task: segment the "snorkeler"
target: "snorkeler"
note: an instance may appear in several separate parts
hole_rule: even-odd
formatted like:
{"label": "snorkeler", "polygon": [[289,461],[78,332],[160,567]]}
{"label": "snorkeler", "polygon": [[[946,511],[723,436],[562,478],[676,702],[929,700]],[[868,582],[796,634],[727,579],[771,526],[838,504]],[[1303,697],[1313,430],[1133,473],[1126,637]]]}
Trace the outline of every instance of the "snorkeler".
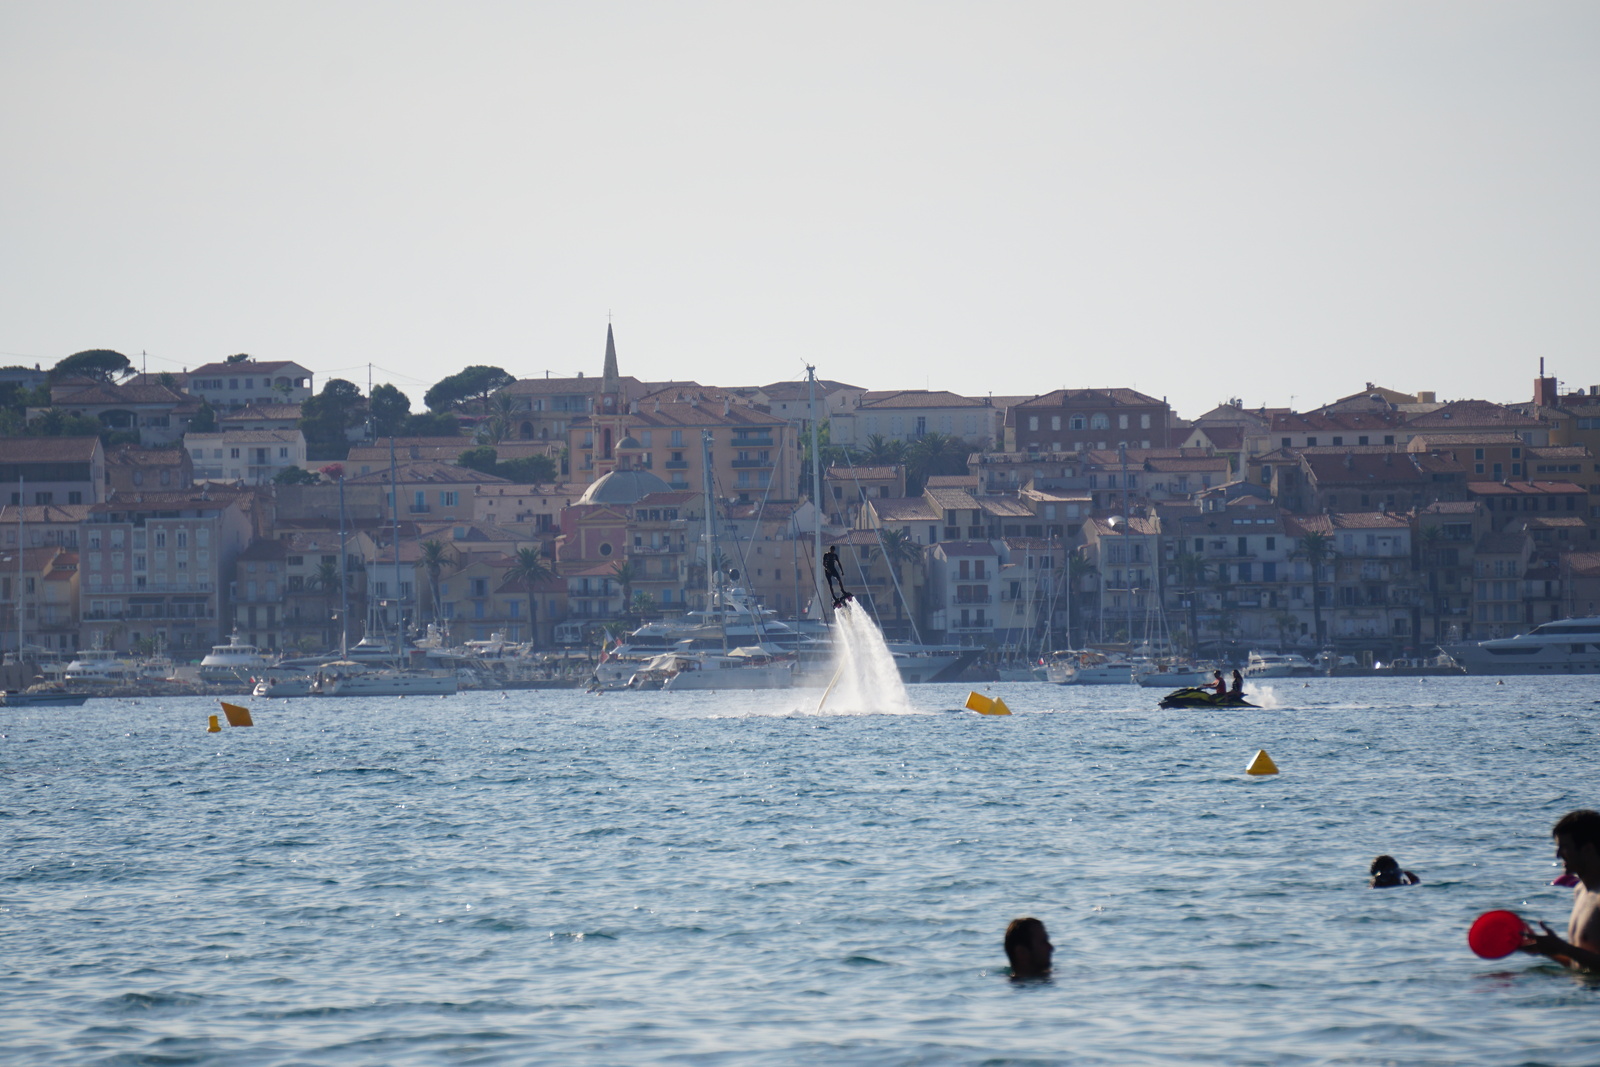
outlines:
{"label": "snorkeler", "polygon": [[1369,873],[1371,875],[1370,888],[1394,887],[1420,884],[1420,878],[1409,870],[1402,870],[1394,857],[1387,855],[1380,855],[1370,864]]}
{"label": "snorkeler", "polygon": [[1545,933],[1537,934],[1528,933],[1520,951],[1546,956],[1571,966],[1600,972],[1600,811],[1581,809],[1569,813],[1557,822],[1552,832],[1557,848],[1557,857],[1562,860],[1566,871],[1578,877],[1566,939],[1559,937],[1547,924],[1539,923]]}
{"label": "snorkeler", "polygon": [[830,593],[833,598],[833,604],[836,609],[842,607],[846,601],[852,599],[852,595],[845,588],[842,577],[842,571],[836,546],[830,546],[829,550],[824,554],[822,562]]}
{"label": "snorkeler", "polygon": [[1010,963],[1012,980],[1047,977],[1051,972],[1053,947],[1043,922],[1034,917],[1021,917],[1013,920],[1006,929],[1004,939],[1004,948]]}

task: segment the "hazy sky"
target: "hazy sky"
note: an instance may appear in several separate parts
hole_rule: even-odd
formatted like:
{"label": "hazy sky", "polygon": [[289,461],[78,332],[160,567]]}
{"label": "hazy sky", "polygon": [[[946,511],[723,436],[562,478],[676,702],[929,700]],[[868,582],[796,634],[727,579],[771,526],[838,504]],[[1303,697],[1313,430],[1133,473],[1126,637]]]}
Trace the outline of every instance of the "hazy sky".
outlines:
{"label": "hazy sky", "polygon": [[873,388],[928,387],[980,395],[1121,384],[1166,397],[1187,417],[1225,399],[1313,407],[1371,382],[1503,401],[1528,398],[1539,357],[1569,386],[1600,384],[1600,5],[1592,2],[938,3],[426,3],[0,2],[0,363],[50,363],[81,348],[112,347],[167,370],[243,351],[365,383],[367,362],[419,401],[424,386],[469,363],[496,363],[519,375],[598,373],[610,315],[624,374],[742,385],[800,378],[808,361],[822,375]]}

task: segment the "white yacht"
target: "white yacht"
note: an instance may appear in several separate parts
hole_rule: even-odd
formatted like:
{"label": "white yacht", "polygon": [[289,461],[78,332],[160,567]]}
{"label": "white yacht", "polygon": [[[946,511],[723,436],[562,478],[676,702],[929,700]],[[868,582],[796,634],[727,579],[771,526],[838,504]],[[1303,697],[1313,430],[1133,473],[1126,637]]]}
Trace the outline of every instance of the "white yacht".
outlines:
{"label": "white yacht", "polygon": [[1585,617],[1546,622],[1525,634],[1473,643],[1444,645],[1445,653],[1469,674],[1579,674],[1600,673],[1600,617]]}
{"label": "white yacht", "polygon": [[[658,659],[672,661],[660,687],[667,691],[789,688],[794,685],[794,661],[790,658],[775,658],[769,650],[756,646],[735,649],[726,654],[714,653],[669,654]],[[645,677],[658,666],[654,661],[646,670]]]}
{"label": "white yacht", "polygon": [[1063,650],[1053,653],[1046,663],[1047,678],[1051,683],[1066,685],[1124,685],[1133,683],[1134,664],[1123,658],[1113,658],[1096,651]]}
{"label": "white yacht", "polygon": [[374,669],[367,665],[353,662],[339,662],[326,665],[313,676],[315,694],[321,696],[377,696],[450,695],[458,692],[458,676],[455,670],[422,671],[416,670]]}
{"label": "white yacht", "polygon": [[274,662],[255,646],[243,643],[235,630],[227,644],[212,647],[210,653],[201,660],[199,674],[201,680],[209,682],[223,682],[240,681],[258,675]]}
{"label": "white yacht", "polygon": [[1157,662],[1141,666],[1133,671],[1136,684],[1145,687],[1170,688],[1193,687],[1208,685],[1213,681],[1213,668],[1200,667],[1181,663],[1165,663]]}
{"label": "white yacht", "polygon": [[140,675],[138,666],[134,661],[117,657],[114,651],[100,648],[81,650],[76,658],[68,664],[63,675],[64,682],[75,684],[111,684],[136,681]]}
{"label": "white yacht", "polygon": [[1315,672],[1312,664],[1302,656],[1294,653],[1287,654],[1251,652],[1244,672],[1245,676],[1255,678],[1269,678],[1286,677],[1297,674],[1310,674]]}

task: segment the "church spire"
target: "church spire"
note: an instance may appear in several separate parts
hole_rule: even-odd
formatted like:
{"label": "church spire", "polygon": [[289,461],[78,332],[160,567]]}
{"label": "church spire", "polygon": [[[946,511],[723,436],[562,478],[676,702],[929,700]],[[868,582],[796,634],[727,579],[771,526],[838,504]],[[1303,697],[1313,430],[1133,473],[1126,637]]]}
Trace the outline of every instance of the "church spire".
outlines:
{"label": "church spire", "polygon": [[608,322],[603,373],[603,392],[615,392],[619,384],[619,374],[617,357],[612,327]]}

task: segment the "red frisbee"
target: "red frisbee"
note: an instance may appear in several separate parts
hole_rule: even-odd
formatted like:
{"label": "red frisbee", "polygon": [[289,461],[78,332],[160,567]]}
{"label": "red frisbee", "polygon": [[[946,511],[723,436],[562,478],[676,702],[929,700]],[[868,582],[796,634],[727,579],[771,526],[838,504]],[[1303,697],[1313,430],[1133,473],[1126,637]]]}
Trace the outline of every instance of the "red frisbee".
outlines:
{"label": "red frisbee", "polygon": [[1526,928],[1524,921],[1514,912],[1507,910],[1491,910],[1480,915],[1470,927],[1467,937],[1471,950],[1482,959],[1497,959],[1508,956],[1522,945]]}

